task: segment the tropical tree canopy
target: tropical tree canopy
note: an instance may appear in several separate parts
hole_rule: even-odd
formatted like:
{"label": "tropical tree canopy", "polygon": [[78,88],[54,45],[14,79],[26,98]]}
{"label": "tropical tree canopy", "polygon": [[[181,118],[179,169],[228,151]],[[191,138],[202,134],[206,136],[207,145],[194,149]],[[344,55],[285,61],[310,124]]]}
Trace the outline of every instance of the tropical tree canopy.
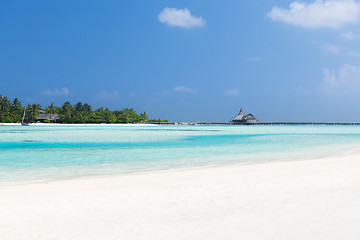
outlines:
{"label": "tropical tree canopy", "polygon": [[121,110],[116,110],[112,111],[106,108],[101,107],[95,110],[93,110],[92,106],[86,103],[79,102],[73,105],[69,102],[64,102],[61,106],[57,107],[53,102],[44,109],[38,104],[28,104],[25,109],[17,98],[12,101],[0,94],[0,122],[5,123],[15,123],[21,121],[25,110],[25,122],[36,122],[40,114],[43,113],[52,115],[56,113],[60,119],[56,122],[63,123],[120,123],[149,122],[148,117],[148,113],[145,111],[138,115],[134,109],[125,108]]}

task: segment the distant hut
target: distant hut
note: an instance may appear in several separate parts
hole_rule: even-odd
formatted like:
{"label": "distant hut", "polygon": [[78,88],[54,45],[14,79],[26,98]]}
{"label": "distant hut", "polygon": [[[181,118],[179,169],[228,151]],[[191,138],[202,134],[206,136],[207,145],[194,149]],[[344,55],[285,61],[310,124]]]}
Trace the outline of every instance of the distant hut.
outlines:
{"label": "distant hut", "polygon": [[40,110],[40,113],[37,119],[40,122],[50,121],[51,122],[56,122],[60,119],[58,114],[50,114],[52,113],[47,114],[42,110]]}
{"label": "distant hut", "polygon": [[234,117],[231,121],[234,123],[241,124],[253,124],[258,123],[258,121],[256,117],[252,114],[250,113],[246,115],[245,114],[243,111],[243,109],[242,107],[238,115]]}
{"label": "distant hut", "polygon": [[258,122],[257,118],[250,113],[248,114],[244,117],[244,119],[245,123],[249,124],[253,124],[258,123]]}
{"label": "distant hut", "polygon": [[242,107],[238,115],[233,118],[232,121],[232,122],[236,122],[240,123],[243,119],[245,116],[244,111],[243,113],[243,109]]}

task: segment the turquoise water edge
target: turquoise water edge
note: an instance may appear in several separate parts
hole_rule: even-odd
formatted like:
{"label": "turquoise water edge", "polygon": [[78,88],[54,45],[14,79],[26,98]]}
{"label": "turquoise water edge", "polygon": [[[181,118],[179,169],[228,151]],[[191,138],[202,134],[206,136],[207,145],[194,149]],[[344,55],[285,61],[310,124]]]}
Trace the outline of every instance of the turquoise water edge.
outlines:
{"label": "turquoise water edge", "polygon": [[170,126],[118,125],[74,125],[38,126],[0,126],[0,183],[23,181],[51,180],[87,176],[128,173],[157,170],[204,166],[213,166],[240,163],[280,160],[293,160],[324,157],[360,148],[360,126],[318,125],[292,125],[216,126]]}

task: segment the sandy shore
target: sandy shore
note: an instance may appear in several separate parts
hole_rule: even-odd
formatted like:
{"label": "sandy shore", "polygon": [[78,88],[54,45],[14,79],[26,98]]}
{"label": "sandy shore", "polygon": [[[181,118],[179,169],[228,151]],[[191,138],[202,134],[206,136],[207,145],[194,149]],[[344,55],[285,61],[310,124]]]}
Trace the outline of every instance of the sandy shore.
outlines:
{"label": "sandy shore", "polygon": [[2,240],[29,239],[128,239],[272,239],[276,240],[313,239],[360,239],[360,153],[347,156],[305,161],[268,163],[252,165],[217,167],[191,170],[169,171],[106,177],[98,177],[33,184],[0,187],[0,235]]}

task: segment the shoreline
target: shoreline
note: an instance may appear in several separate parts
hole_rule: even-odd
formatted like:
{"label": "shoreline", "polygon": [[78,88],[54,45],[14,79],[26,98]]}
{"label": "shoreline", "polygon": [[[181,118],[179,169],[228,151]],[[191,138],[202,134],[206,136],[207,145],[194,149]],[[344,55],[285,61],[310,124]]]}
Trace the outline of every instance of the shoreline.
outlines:
{"label": "shoreline", "polygon": [[[77,180],[86,179],[109,178],[135,175],[153,174],[171,172],[196,171],[206,169],[238,167],[252,165],[273,164],[271,163],[291,162],[314,161],[326,159],[331,158],[337,158],[350,157],[353,155],[359,155],[360,160],[360,147],[344,151],[339,151],[338,153],[325,156],[313,157],[304,157],[291,159],[283,158],[285,159],[274,160],[252,161],[240,162],[221,164],[206,165],[198,166],[178,167],[174,168],[143,170],[131,172],[117,173],[110,173],[89,175],[68,177],[64,178],[43,179],[35,180],[24,180],[4,181],[0,181],[0,187],[14,186],[25,185],[50,183],[56,182]],[[226,157],[233,157],[233,155],[230,155]]]}
{"label": "shoreline", "polygon": [[6,186],[0,187],[0,204],[3,208],[0,212],[0,233],[3,239],[171,239],[335,239],[359,239],[360,208],[358,204],[360,197],[360,154],[357,148],[352,154],[310,160],[294,161],[281,161],[252,164],[233,165],[151,172],[110,176],[87,177],[40,183]]}
{"label": "shoreline", "polygon": [[[307,126],[311,125],[334,126],[360,126],[360,122],[300,122],[261,122],[248,124],[244,123],[220,122],[164,122],[160,124],[151,122],[153,123],[30,123],[29,126],[90,126],[148,126],[266,126],[270,125],[279,126],[300,126],[302,125]],[[21,126],[21,123],[0,123],[0,126]]]}
{"label": "shoreline", "polygon": [[45,184],[57,182],[78,180],[87,179],[110,178],[115,178],[119,177],[137,175],[156,174],[176,172],[193,171],[199,171],[209,169],[239,167],[253,165],[257,165],[277,163],[286,162],[292,162],[313,161],[322,160],[332,158],[339,158],[350,157],[353,155],[359,155],[360,160],[360,148],[353,148],[353,149],[340,152],[336,154],[325,156],[313,157],[309,158],[303,157],[304,158],[286,159],[287,158],[276,160],[250,161],[233,163],[222,164],[206,165],[199,166],[179,167],[175,168],[143,170],[133,172],[117,173],[113,173],[93,175],[78,176],[63,178],[32,180],[6,181],[0,182],[0,188],[3,187],[24,185],[41,184]]}

